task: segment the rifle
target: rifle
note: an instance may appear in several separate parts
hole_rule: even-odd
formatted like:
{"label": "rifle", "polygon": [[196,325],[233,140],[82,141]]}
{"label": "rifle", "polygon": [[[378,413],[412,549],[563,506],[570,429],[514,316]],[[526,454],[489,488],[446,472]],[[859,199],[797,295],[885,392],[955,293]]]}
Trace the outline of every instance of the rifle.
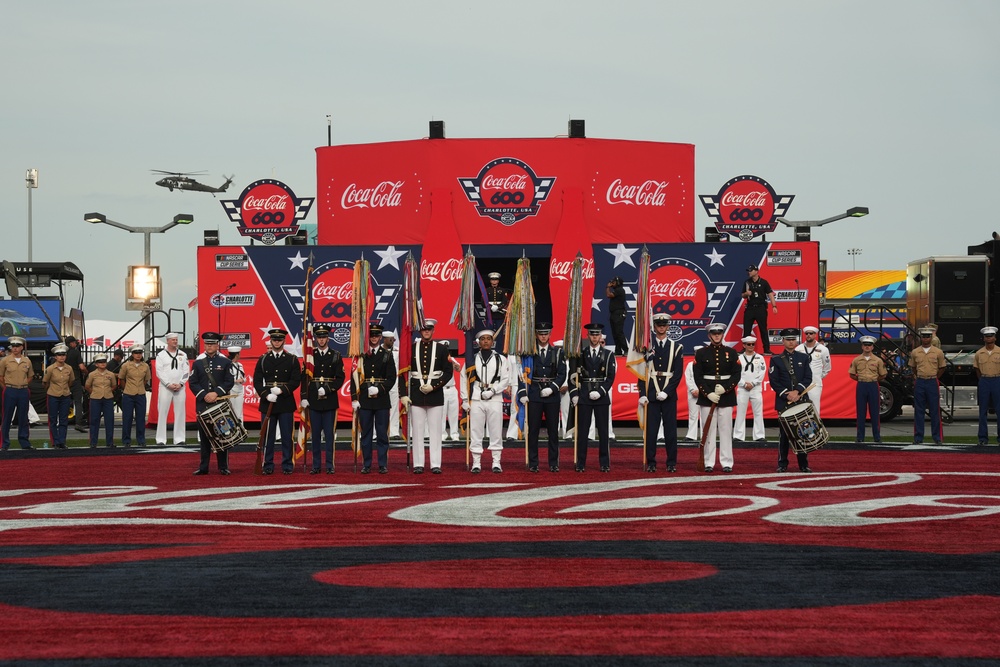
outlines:
{"label": "rifle", "polygon": [[704,424],[702,424],[702,434],[699,447],[699,455],[696,467],[697,472],[704,472],[705,470],[704,453],[706,442],[711,424],[717,407],[717,403],[713,403]]}
{"label": "rifle", "polygon": [[269,421],[274,403],[269,403],[268,408],[261,423],[259,437],[256,452],[257,453],[254,470],[255,475],[263,475],[263,465],[265,453],[265,446]]}

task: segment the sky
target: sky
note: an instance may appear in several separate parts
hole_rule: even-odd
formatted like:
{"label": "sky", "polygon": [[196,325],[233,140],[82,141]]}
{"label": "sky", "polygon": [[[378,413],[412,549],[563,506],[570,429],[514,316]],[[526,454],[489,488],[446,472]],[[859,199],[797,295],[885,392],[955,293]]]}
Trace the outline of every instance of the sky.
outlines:
{"label": "sky", "polygon": [[[196,221],[151,237],[152,263],[162,266],[165,308],[184,309],[196,295],[195,251],[206,229],[219,229],[221,244],[244,244],[218,201],[211,194],[171,192],[156,186],[153,170],[206,172],[199,180],[214,185],[235,174],[228,199],[254,180],[273,177],[288,184],[299,197],[316,195],[315,148],[326,144],[328,114],[335,145],[425,138],[429,119],[445,120],[448,138],[564,136],[569,118],[586,120],[587,136],[695,144],[697,194],[715,194],[728,179],[741,174],[761,175],[781,194],[796,195],[786,217],[796,221],[824,219],[854,206],[869,206],[869,217],[844,220],[812,230],[830,270],[903,270],[911,260],[934,255],[962,255],[1000,228],[991,211],[1000,154],[1000,3],[993,1],[866,0],[835,2],[512,0],[505,2],[374,0],[364,2],[223,0],[158,2],[50,0],[4,6],[5,39],[0,40],[0,197],[6,234],[1,259],[28,261],[27,168],[39,169],[39,187],[31,192],[31,260],[75,263],[85,274],[84,309],[89,319],[136,320],[124,307],[127,266],[143,261],[143,236],[82,220],[92,210],[132,227],[161,227],[179,213],[192,213]],[[696,214],[696,240],[712,222],[701,209]],[[768,240],[791,241],[793,230],[781,226]],[[186,331],[195,331],[195,312],[190,310]]]}

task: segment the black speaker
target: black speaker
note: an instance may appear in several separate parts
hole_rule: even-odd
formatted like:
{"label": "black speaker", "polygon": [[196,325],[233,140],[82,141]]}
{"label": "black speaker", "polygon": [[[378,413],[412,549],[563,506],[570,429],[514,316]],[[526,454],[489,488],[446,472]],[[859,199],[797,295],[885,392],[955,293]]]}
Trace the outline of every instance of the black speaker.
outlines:
{"label": "black speaker", "polygon": [[285,238],[285,245],[308,245],[308,234],[306,230],[300,229],[296,234]]}
{"label": "black speaker", "polygon": [[220,243],[219,238],[219,234],[218,230],[204,230],[204,246],[218,246]]}
{"label": "black speaker", "polygon": [[585,127],[585,120],[577,120],[571,119],[569,122],[568,132],[569,138],[586,138]]}
{"label": "black speaker", "polygon": [[794,227],[794,240],[797,242],[807,242],[811,241],[811,231],[809,227]]}
{"label": "black speaker", "polygon": [[445,139],[445,126],[444,121],[437,120],[429,121],[429,139]]}
{"label": "black speaker", "polygon": [[721,237],[717,228],[713,226],[708,226],[710,227],[705,227],[705,242],[710,243],[717,243],[721,241]]}

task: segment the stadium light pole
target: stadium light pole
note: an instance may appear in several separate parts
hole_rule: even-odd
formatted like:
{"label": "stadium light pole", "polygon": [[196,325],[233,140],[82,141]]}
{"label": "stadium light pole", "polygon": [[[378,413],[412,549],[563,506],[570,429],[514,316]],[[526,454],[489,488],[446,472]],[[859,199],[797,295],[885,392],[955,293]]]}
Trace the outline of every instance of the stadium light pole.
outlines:
{"label": "stadium light pole", "polygon": [[811,228],[825,225],[842,219],[863,217],[869,214],[869,209],[866,207],[853,207],[842,213],[821,220],[791,221],[781,217],[775,219],[785,225],[794,228],[794,241],[807,241],[811,240]]}
{"label": "stadium light pole", "polygon": [[26,172],[27,204],[28,204],[27,219],[27,255],[29,264],[33,261],[33,250],[32,213],[32,190],[38,188],[38,169],[29,168]]}
{"label": "stadium light pole", "polygon": [[856,256],[862,254],[862,248],[850,248],[847,252],[852,258],[852,270],[856,270]]}

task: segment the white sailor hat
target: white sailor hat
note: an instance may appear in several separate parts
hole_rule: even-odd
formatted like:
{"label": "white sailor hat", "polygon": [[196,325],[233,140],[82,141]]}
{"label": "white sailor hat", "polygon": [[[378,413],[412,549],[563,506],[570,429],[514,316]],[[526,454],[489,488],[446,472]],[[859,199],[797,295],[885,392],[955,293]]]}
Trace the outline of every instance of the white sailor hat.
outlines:
{"label": "white sailor hat", "polygon": [[920,336],[934,336],[935,330],[928,326],[926,326],[919,329],[918,332]]}
{"label": "white sailor hat", "polygon": [[811,326],[805,326],[802,330],[804,334],[813,333],[818,333],[819,331],[818,327],[813,326],[809,325]]}
{"label": "white sailor hat", "polygon": [[230,355],[234,354],[238,354],[242,352],[242,347],[237,345],[233,345],[235,346],[231,346],[227,347],[227,351]]}
{"label": "white sailor hat", "polygon": [[753,336],[746,336],[741,339],[741,343],[748,344],[754,344],[757,342],[757,338]]}
{"label": "white sailor hat", "polygon": [[982,328],[980,333],[984,336],[996,336],[998,331],[997,327],[989,326],[985,326],[987,327]]}
{"label": "white sailor hat", "polygon": [[726,329],[725,325],[722,323],[714,322],[706,326],[706,332],[713,333],[720,332],[724,333]]}
{"label": "white sailor hat", "polygon": [[477,341],[485,336],[494,337],[496,333],[492,330],[488,329],[484,329],[477,332],[476,337]]}
{"label": "white sailor hat", "polygon": [[179,339],[179,334],[175,332],[169,332],[164,336],[164,340],[177,339]]}
{"label": "white sailor hat", "polygon": [[385,330],[382,334],[383,339],[384,338],[389,338],[396,339],[397,337],[395,330]]}
{"label": "white sailor hat", "polygon": [[863,344],[870,344],[874,345],[875,341],[875,338],[871,336],[862,336],[860,339],[860,343]]}

